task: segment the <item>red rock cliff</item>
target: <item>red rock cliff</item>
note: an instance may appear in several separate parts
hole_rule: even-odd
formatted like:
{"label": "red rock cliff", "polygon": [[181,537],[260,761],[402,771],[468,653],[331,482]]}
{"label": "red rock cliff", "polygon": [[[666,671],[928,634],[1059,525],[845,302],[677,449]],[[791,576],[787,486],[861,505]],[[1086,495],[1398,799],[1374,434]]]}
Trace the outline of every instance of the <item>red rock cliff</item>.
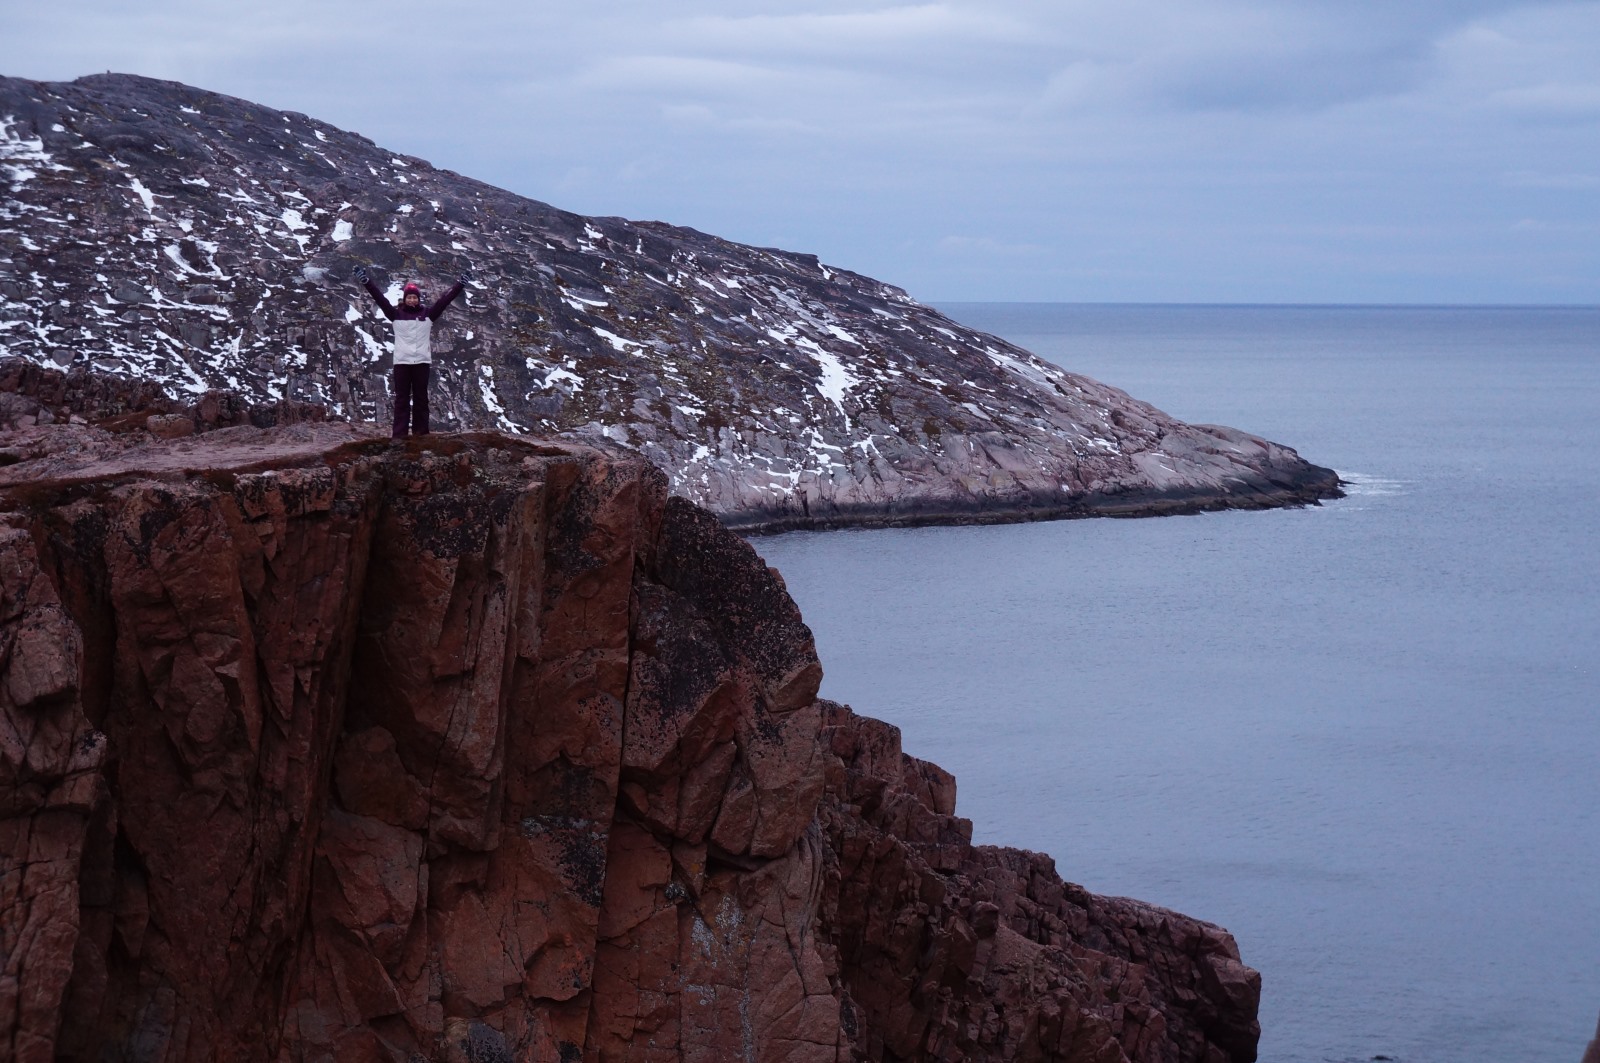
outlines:
{"label": "red rock cliff", "polygon": [[0,825],[0,1058],[15,1060],[445,1061],[1254,1060],[1259,982],[1223,930],[1137,902],[1096,897],[1060,880],[1046,856],[971,846],[949,774],[901,753],[896,729],[815,698],[821,673],[809,632],[774,571],[707,513],[667,495],[662,474],[636,459],[491,435],[442,436],[400,448],[346,424],[204,429],[220,408],[122,416],[109,424],[15,424],[68,417],[49,377],[3,411],[13,424],[0,443]]}

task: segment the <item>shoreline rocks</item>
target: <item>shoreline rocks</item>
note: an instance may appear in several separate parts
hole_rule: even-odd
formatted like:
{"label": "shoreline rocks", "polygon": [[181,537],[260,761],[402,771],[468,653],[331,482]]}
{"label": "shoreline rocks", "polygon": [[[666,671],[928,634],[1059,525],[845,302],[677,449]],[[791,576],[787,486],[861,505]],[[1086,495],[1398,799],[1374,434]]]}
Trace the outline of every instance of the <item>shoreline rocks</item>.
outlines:
{"label": "shoreline rocks", "polygon": [[819,262],[813,255],[743,245],[661,222],[578,216],[383,149],[363,137],[310,118],[183,85],[123,75],[97,75],[59,84],[0,77],[0,221],[11,235],[0,255],[0,322],[6,350],[39,365],[89,369],[155,385],[173,396],[228,389],[254,407],[285,401],[322,405],[338,420],[383,422],[388,408],[388,325],[351,278],[360,264],[391,286],[414,278],[436,292],[468,268],[476,280],[435,327],[434,420],[444,430],[490,430],[629,448],[666,470],[672,491],[751,531],[885,524],[1047,519],[1309,504],[1341,495],[1337,476],[1284,447],[1232,429],[1185,424],[1113,387],[1057,367],[1001,339],[966,328],[891,285]]}
{"label": "shoreline rocks", "polygon": [[1044,1060],[1155,1063],[1254,1060],[1259,982],[1223,929],[1139,902],[1095,896],[1060,879],[1047,856],[971,845],[949,773],[901,753],[896,729],[815,697],[822,674],[810,633],[775,571],[712,514],[668,493],[665,477],[642,459],[562,442],[468,432],[394,444],[359,426],[308,419],[268,428],[173,409],[202,430],[166,438],[133,419],[0,425],[0,839],[0,1044],[17,1063],[132,1058],[154,1061],[429,1060],[761,1061]]}
{"label": "shoreline rocks", "polygon": [[[1262,485],[1241,484],[1227,499],[1179,486],[1092,496],[1067,504],[1045,496],[1028,503],[990,503],[972,496],[919,503],[913,500],[841,510],[829,516],[794,515],[783,511],[745,511],[720,515],[727,526],[745,535],[779,534],[796,530],[1002,523],[1098,517],[1164,516],[1233,509],[1261,509],[1316,504],[1329,488],[1329,476],[1337,490],[1337,475],[1325,469],[1309,473],[1286,461]],[[0,360],[0,419],[9,416],[13,423],[105,423],[115,428],[139,427],[167,439],[246,423],[260,428],[330,419],[330,411],[321,404],[283,401],[255,405],[234,392],[207,392],[187,403],[174,399],[149,383],[76,369],[62,370],[14,358]],[[626,448],[601,440],[598,448],[623,454]],[[1231,430],[1202,426],[1221,434]]]}

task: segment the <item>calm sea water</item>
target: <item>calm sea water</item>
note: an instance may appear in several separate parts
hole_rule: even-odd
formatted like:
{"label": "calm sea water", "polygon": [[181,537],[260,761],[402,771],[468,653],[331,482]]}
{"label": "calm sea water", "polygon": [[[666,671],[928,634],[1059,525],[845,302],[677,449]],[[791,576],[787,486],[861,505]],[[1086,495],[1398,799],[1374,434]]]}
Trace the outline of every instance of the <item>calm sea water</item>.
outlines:
{"label": "calm sea water", "polygon": [[1578,1063],[1600,1007],[1600,309],[1297,308],[960,304],[945,312],[1193,421],[1230,424],[1288,444],[1354,482],[1351,498],[1310,510],[1006,526],[793,534],[754,542],[783,573],[815,633],[826,671],[824,694],[903,727],[906,750],[953,770],[977,840],[1051,852],[1064,876],[1099,892],[1145,898],[1227,926],[1264,979],[1262,1059],[1271,1063],[1369,1060],[1381,1054],[1406,1063]]}

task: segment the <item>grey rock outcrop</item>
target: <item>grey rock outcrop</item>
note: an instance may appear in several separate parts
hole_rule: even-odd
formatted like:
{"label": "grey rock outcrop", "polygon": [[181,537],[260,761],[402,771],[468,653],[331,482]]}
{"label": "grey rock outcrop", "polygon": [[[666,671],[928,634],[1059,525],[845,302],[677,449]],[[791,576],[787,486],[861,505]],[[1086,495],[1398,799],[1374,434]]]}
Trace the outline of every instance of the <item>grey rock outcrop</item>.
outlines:
{"label": "grey rock outcrop", "polygon": [[671,224],[578,216],[442,170],[316,120],[170,82],[106,74],[62,84],[0,79],[0,348],[43,365],[86,367],[156,383],[174,395],[224,388],[255,402],[312,400],[351,420],[382,419],[386,407],[387,327],[350,277],[356,264],[368,264],[385,284],[418,277],[435,291],[468,266],[476,280],[437,332],[435,406],[440,426],[613,440],[666,469],[673,490],[743,528],[1020,519],[1296,505],[1339,495],[1337,476],[1281,446],[1230,428],[1184,424],[1114,388],[1060,369],[999,339],[964,328],[896,288],[792,252],[744,246]]}

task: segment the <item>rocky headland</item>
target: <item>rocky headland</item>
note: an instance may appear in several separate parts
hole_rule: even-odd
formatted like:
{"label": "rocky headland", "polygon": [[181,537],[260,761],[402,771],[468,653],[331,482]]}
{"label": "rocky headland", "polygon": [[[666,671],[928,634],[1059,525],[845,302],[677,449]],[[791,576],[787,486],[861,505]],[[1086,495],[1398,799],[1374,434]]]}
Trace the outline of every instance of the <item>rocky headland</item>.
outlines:
{"label": "rocky headland", "polygon": [[744,529],[1030,519],[1300,505],[1339,495],[1338,477],[1282,446],[1231,428],[1183,423],[1117,389],[1056,367],[1005,341],[965,328],[889,285],[820,263],[814,256],[741,245],[671,224],[578,216],[382,149],[370,140],[313,119],[170,82],[103,74],[63,84],[0,79],[0,348],[39,364],[93,369],[156,384],[175,398],[225,387],[253,402],[319,402],[342,420],[382,419],[387,405],[387,327],[351,279],[356,264],[370,265],[385,285],[417,277],[437,292],[468,267],[476,279],[437,331],[436,422],[444,427],[619,442],[665,469],[672,490]]}
{"label": "rocky headland", "polygon": [[0,397],[0,1057],[19,1062],[588,1061],[1220,1063],[1255,1059],[1259,982],[1222,928],[1136,901],[1097,896],[1062,880],[1046,855],[973,845],[950,774],[902,752],[897,729],[816,697],[821,671],[810,634],[777,573],[711,513],[670,493],[663,473],[626,451],[477,431],[391,445],[372,427],[323,421],[321,406],[200,396],[185,409],[148,402],[153,386],[11,365]]}

